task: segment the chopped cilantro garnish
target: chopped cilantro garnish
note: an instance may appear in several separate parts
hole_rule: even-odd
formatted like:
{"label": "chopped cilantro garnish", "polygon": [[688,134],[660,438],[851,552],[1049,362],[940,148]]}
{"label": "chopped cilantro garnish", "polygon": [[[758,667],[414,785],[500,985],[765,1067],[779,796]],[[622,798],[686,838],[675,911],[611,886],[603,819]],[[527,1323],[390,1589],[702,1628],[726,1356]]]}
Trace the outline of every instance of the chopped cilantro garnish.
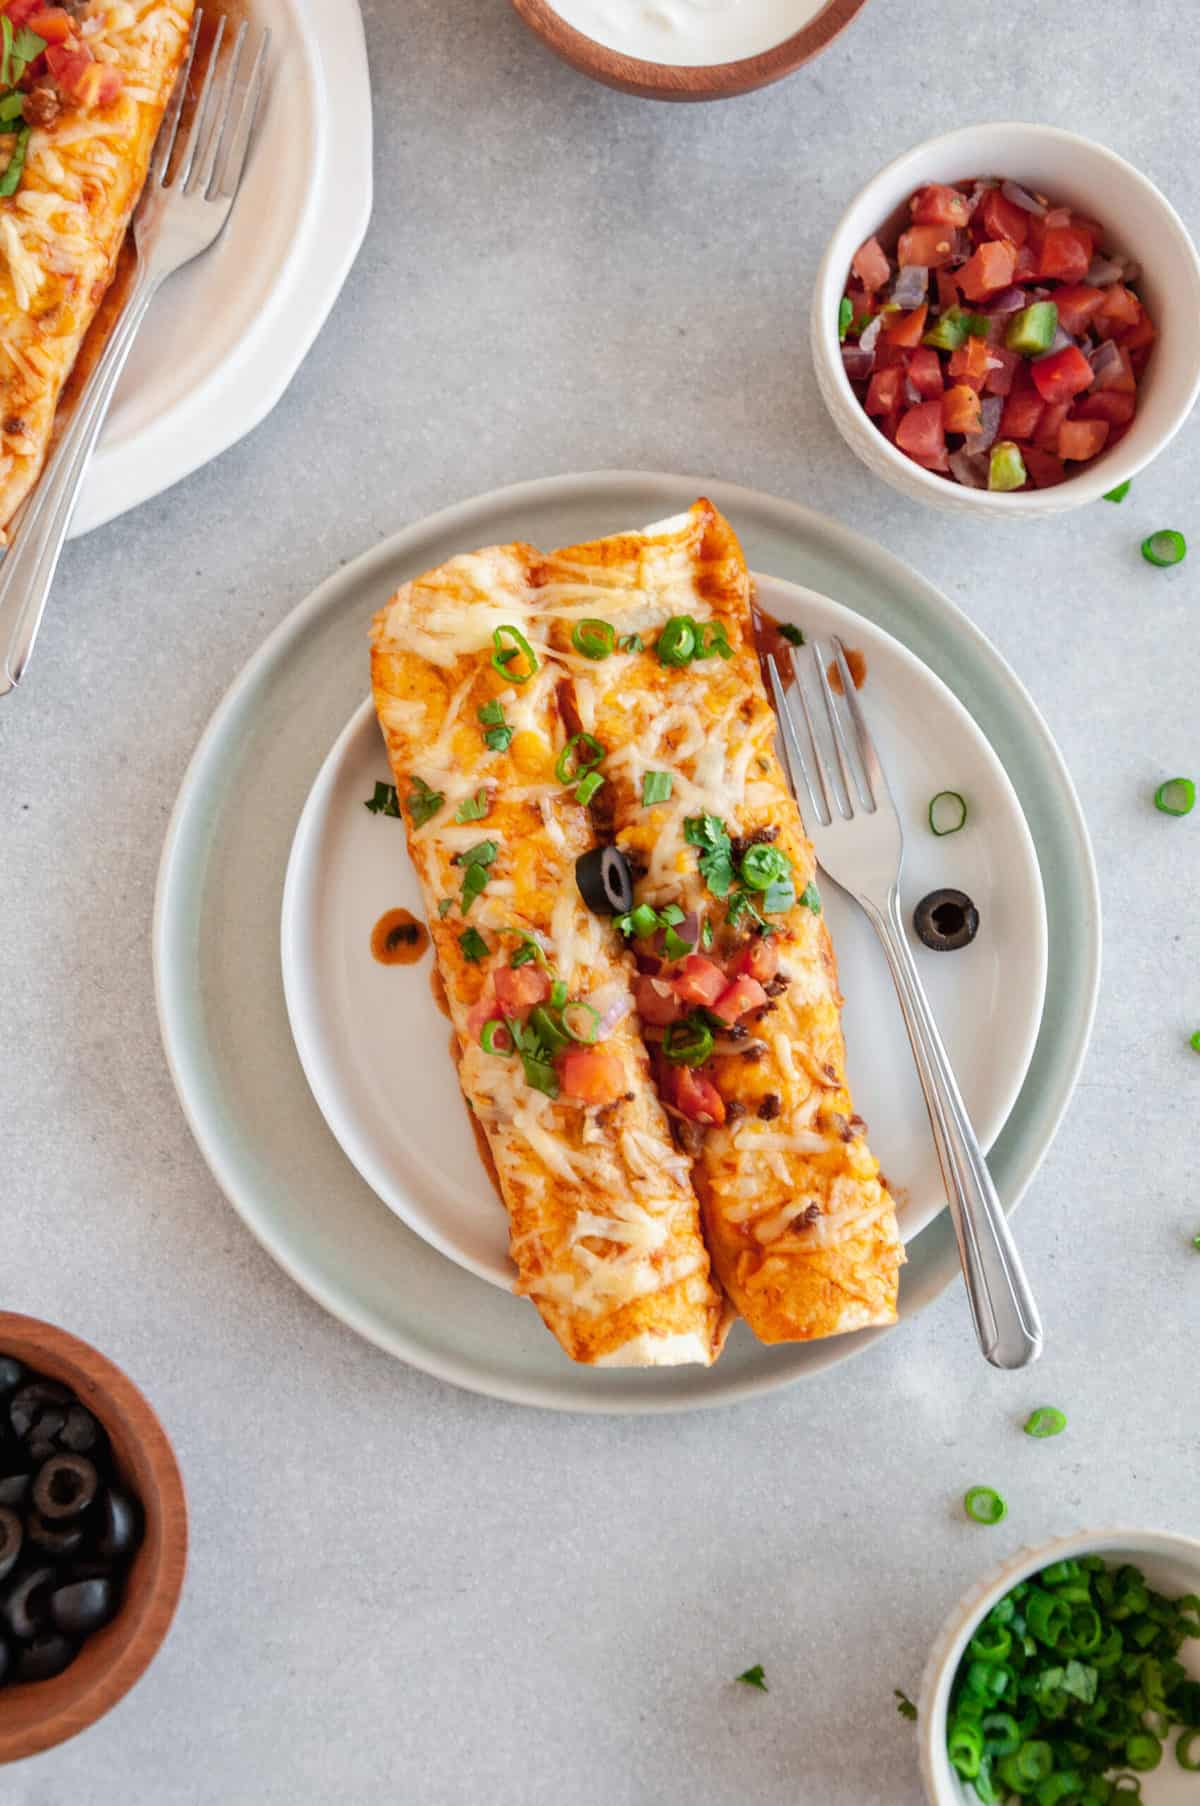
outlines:
{"label": "chopped cilantro garnish", "polygon": [[734,874],[731,840],[723,822],[714,815],[686,818],[684,825],[685,841],[699,849],[699,870],[712,894],[725,898],[733,884]]}
{"label": "chopped cilantro garnish", "polygon": [[[797,902],[794,884],[790,876],[788,878],[772,884],[763,895],[762,908],[765,914],[775,915],[787,913]],[[820,901],[818,896],[817,907],[818,914]]]}
{"label": "chopped cilantro garnish", "polygon": [[464,866],[490,866],[495,860],[499,850],[497,841],[492,840],[484,840],[455,856],[454,863]]}
{"label": "chopped cilantro garnish", "polygon": [[437,814],[444,804],[444,794],[433,790],[420,777],[413,775],[412,786],[406,801],[414,826],[419,828]]}
{"label": "chopped cilantro garnish", "polygon": [[706,917],[701,926],[701,944],[706,951],[712,948],[714,936],[712,921]]}
{"label": "chopped cilantro garnish", "polygon": [[672,794],[673,778],[671,772],[652,770],[645,773],[643,778],[642,795],[643,806],[648,806],[668,800]]}
{"label": "chopped cilantro garnish", "polygon": [[737,889],[728,897],[727,920],[730,926],[735,926],[745,918],[751,923],[765,926],[763,917],[759,912],[757,895],[746,889]]}
{"label": "chopped cilantro garnish", "polygon": [[477,712],[479,722],[484,725],[502,725],[505,719],[503,706],[498,698],[493,698],[480,706]]}
{"label": "chopped cilantro garnish", "polygon": [[665,933],[664,942],[664,949],[666,956],[670,959],[679,959],[684,957],[693,950],[694,943],[681,937],[672,926],[668,926]]}
{"label": "chopped cilantro garnish", "polygon": [[502,752],[507,751],[514,736],[514,731],[506,722],[503,705],[498,698],[494,698],[479,707],[477,712],[479,722],[486,730],[483,736],[485,744],[493,751]]}
{"label": "chopped cilantro garnish", "polygon": [[526,1079],[530,1086],[551,1098],[557,1097],[559,1088],[558,1076],[552,1063],[550,1051],[530,1021],[523,1023],[515,1020],[510,1026],[516,1046],[520,1054]]}
{"label": "chopped cilantro garnish", "polygon": [[505,725],[487,729],[484,735],[485,744],[493,751],[504,752],[508,750],[514,736],[514,731],[510,726]]}
{"label": "chopped cilantro garnish", "polygon": [[806,643],[802,630],[790,623],[778,623],[778,633],[785,641],[797,647],[802,646]]}
{"label": "chopped cilantro garnish", "polygon": [[762,1664],[758,1663],[749,1668],[737,1677],[738,1682],[765,1692],[768,1691],[765,1679],[765,1672]]}
{"label": "chopped cilantro garnish", "polygon": [[916,1721],[918,1716],[917,1708],[908,1696],[901,1689],[897,1688],[893,1690],[897,1703],[897,1710],[900,1716],[911,1721]]}
{"label": "chopped cilantro garnish", "polygon": [[365,799],[364,806],[369,812],[399,818],[400,812],[397,790],[395,786],[381,781],[376,781],[372,798]]}
{"label": "chopped cilantro garnish", "polygon": [[684,920],[685,913],[681,907],[675,904],[669,904],[659,912],[659,919],[662,925],[667,926],[675,925]]}
{"label": "chopped cilantro garnish", "polygon": [[464,915],[468,912],[475,898],[482,893],[488,883],[488,869],[497,857],[498,847],[497,842],[488,840],[479,843],[455,857],[455,862],[465,868],[460,901],[460,907]]}
{"label": "chopped cilantro garnish", "polygon": [[440,900],[438,904],[438,912],[440,917],[444,918],[453,907],[453,898],[449,897],[445,897]]}
{"label": "chopped cilantro garnish", "polygon": [[486,818],[490,808],[490,793],[482,787],[475,795],[463,798],[455,812],[454,819],[456,823],[465,823]]}
{"label": "chopped cilantro garnish", "polygon": [[488,954],[489,950],[488,945],[481,934],[473,927],[469,927],[459,937],[459,943],[465,958],[472,963],[478,962]]}
{"label": "chopped cilantro garnish", "polygon": [[808,908],[815,914],[820,914],[822,910],[821,897],[814,882],[809,881],[798,900],[803,905]]}

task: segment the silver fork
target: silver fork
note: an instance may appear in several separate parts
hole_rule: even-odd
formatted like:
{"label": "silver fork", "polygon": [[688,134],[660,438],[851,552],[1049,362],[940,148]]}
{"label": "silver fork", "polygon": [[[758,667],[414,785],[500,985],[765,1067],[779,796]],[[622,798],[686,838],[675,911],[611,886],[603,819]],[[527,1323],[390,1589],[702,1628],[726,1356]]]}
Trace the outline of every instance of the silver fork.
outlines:
{"label": "silver fork", "polygon": [[[892,974],[926,1102],[949,1205],[975,1328],[984,1355],[995,1366],[1013,1370],[1035,1361],[1042,1350],[1042,1329],[1036,1305],[910,950],[900,913],[899,886],[904,841],[899,817],[866,722],[841,641],[833,637],[834,656],[856,741],[859,764],[854,768],[819,644],[812,644],[812,656],[840,784],[826,766],[802,679],[785,688],[773,655],[768,664],[792,788],[799,800],[802,784],[811,807],[802,811],[822,869],[860,904],[879,937]],[[805,733],[805,746],[791,698],[798,697]]]}
{"label": "silver fork", "polygon": [[264,83],[269,33],[262,34],[244,80],[238,79],[246,44],[246,24],[240,24],[223,72],[217,74],[225,21],[220,20],[206,61],[190,129],[174,171],[171,160],[196,55],[202,15],[196,11],[184,60],[156,141],[147,181],[133,219],[137,263],[128,298],[59,442],[14,521],[12,539],[0,565],[0,696],[16,688],[28,665],[79,491],[114,391],[146,312],[164,279],[211,247],[224,227],[240,185]]}

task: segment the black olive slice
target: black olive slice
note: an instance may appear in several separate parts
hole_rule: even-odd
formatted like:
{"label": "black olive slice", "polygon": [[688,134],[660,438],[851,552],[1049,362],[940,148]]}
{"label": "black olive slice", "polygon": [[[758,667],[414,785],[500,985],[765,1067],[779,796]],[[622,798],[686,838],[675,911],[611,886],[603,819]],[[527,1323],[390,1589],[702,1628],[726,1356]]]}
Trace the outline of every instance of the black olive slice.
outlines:
{"label": "black olive slice", "polygon": [[24,1531],[17,1513],[8,1507],[0,1507],[0,1579],[5,1578],[15,1565],[24,1542]]}
{"label": "black olive slice", "polygon": [[113,1615],[117,1604],[116,1590],[111,1579],[105,1576],[79,1580],[59,1587],[52,1597],[52,1618],[58,1630],[69,1636],[80,1638],[88,1635],[109,1621]]}
{"label": "black olive slice", "polygon": [[56,1578],[52,1567],[46,1566],[27,1571],[11,1584],[0,1597],[0,1615],[14,1637],[23,1641],[31,1640],[48,1620],[52,1594]]}
{"label": "black olive slice", "polygon": [[33,1488],[33,1503],[44,1519],[51,1522],[60,1522],[76,1518],[92,1504],[98,1488],[98,1475],[94,1464],[84,1456],[75,1454],[56,1454],[44,1463],[37,1474]]}
{"label": "black olive slice", "polygon": [[0,1506],[9,1507],[18,1507],[23,1505],[31,1489],[33,1476],[25,1470],[7,1475],[0,1479]]}
{"label": "black olive slice", "polygon": [[77,1649],[73,1643],[56,1631],[48,1631],[36,1637],[17,1657],[14,1679],[21,1682],[30,1682],[48,1679],[62,1672],[74,1658]]}
{"label": "black olive slice", "polygon": [[72,1405],[67,1412],[65,1424],[58,1437],[61,1446],[75,1454],[87,1454],[97,1446],[101,1436],[100,1427],[91,1412],[81,1405]]}
{"label": "black olive slice", "polygon": [[12,1357],[0,1356],[0,1396],[6,1395],[19,1387],[25,1376],[25,1371],[19,1362]]}
{"label": "black olive slice", "polygon": [[52,1381],[35,1381],[23,1386],[13,1394],[9,1404],[10,1421],[17,1436],[24,1440],[36,1435],[44,1439],[54,1438],[65,1424],[67,1407],[73,1402],[71,1395],[65,1388]]}
{"label": "black olive slice", "polygon": [[73,1555],[82,1547],[84,1539],[84,1527],[78,1519],[53,1521],[46,1519],[35,1509],[29,1509],[25,1522],[25,1530],[29,1542],[52,1557],[67,1557]]}
{"label": "black olive slice", "polygon": [[122,1560],[133,1554],[140,1539],[140,1522],[137,1504],[117,1487],[110,1487],[101,1498],[98,1508],[99,1516],[99,1527],[95,1537],[95,1546],[99,1555],[108,1560]]}
{"label": "black olive slice", "polygon": [[618,915],[629,911],[633,905],[633,881],[628,863],[623,853],[614,845],[591,848],[577,859],[575,868],[577,885],[585,905],[596,915]]}
{"label": "black olive slice", "polygon": [[916,905],[913,919],[916,932],[925,945],[935,951],[952,951],[965,947],[976,937],[980,923],[979,911],[969,896],[960,890],[944,888],[931,892]]}

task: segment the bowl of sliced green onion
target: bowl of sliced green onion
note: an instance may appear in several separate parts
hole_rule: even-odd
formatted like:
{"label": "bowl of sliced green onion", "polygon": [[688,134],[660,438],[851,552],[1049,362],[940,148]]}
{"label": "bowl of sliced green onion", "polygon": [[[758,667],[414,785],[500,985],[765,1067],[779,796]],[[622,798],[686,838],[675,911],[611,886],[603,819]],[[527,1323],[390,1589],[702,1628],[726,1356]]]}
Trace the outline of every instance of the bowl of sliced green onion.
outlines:
{"label": "bowl of sliced green onion", "polygon": [[1200,1541],[1170,1532],[1113,1529],[1083,1532],[1017,1553],[968,1592],[946,1619],[926,1665],[919,1702],[920,1751],[924,1786],[931,1806],[1124,1806],[1195,1806],[1200,1799]]}

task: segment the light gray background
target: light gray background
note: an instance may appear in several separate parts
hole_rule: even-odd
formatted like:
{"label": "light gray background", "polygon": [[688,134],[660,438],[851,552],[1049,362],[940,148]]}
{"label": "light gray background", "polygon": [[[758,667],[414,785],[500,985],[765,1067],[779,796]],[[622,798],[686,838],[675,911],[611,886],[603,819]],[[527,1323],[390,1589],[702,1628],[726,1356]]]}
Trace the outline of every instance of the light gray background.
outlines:
{"label": "light gray background", "polygon": [[[963,1585],[1019,1543],[1108,1519],[1197,1530],[1195,1344],[1200,1308],[1195,1130],[1200,1064],[1185,1042],[1200,1021],[1199,820],[1167,822],[1148,802],[1162,776],[1199,769],[1195,423],[1125,502],[1041,523],[982,527],[929,514],[880,487],[845,449],[821,409],[805,346],[809,281],[840,208],[878,164],[938,128],[987,117],[1043,118],[1104,139],[1162,185],[1194,231],[1200,224],[1200,169],[1188,149],[1198,45],[1194,21],[1173,6],[1093,0],[1084,19],[1030,0],[989,7],[876,0],[817,63],[771,91],[715,106],[668,107],[608,93],[551,60],[501,0],[366,0],[378,134],[374,226],[337,309],[283,403],[251,437],[174,491],[70,548],[25,689],[0,705],[0,923],[3,951],[1,1299],[95,1340],[146,1388],[173,1435],[190,1491],[194,1540],[188,1586],[171,1639],[133,1697],[76,1743],[0,1774],[3,1806],[408,1806],[630,1806],[642,1802],[917,1806],[911,1730],[893,1712],[892,1687],[915,1688],[933,1630]],[[976,1355],[959,1288],[865,1359],[767,1401],[687,1419],[579,1420],[508,1408],[447,1389],[358,1342],[273,1267],[220,1196],[185,1129],[159,1049],[148,952],[152,891],[163,831],[188,755],[223,690],[267,631],[328,571],[396,528],[460,497],[527,476],[608,465],[689,470],[758,485],[830,512],[919,565],[982,624],[1035,693],[1080,785],[1105,885],[1106,974],[1095,1040],[1075,1104],[1018,1221],[1050,1336],[1040,1369],[1005,1379]],[[1170,574],[1144,567],[1136,543],[1165,524],[1194,530],[1194,563]],[[1002,1487],[1012,1510],[999,1530],[965,1523],[958,1501],[975,1481]],[[1068,1435],[1037,1445],[1018,1425],[1042,1401],[1069,1411]],[[768,1697],[732,1684],[753,1661],[767,1666]]]}

